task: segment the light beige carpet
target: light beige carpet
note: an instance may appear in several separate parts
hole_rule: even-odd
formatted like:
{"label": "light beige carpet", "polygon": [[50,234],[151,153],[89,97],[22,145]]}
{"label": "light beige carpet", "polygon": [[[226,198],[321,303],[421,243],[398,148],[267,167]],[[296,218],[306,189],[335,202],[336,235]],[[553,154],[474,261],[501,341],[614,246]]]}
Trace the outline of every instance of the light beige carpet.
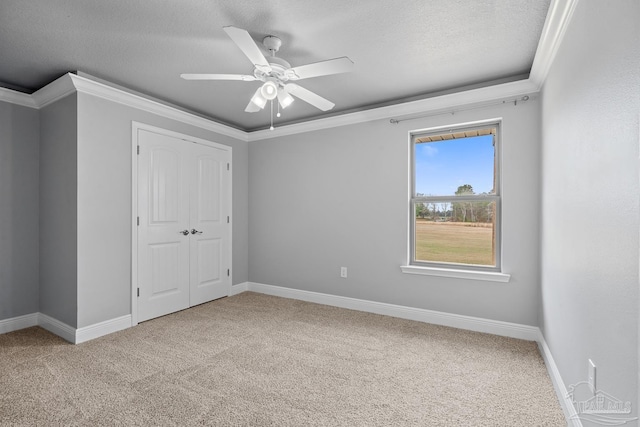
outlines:
{"label": "light beige carpet", "polygon": [[0,425],[58,425],[121,425],[328,426],[566,426],[563,415],[536,343],[494,336],[247,292],[140,324],[136,327],[74,346],[38,327],[0,335]]}

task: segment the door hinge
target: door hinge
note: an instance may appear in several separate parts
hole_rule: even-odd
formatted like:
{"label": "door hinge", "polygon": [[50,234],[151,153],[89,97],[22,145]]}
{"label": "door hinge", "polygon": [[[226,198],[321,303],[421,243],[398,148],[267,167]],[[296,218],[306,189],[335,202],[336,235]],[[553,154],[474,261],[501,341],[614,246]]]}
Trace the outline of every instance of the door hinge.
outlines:
{"label": "door hinge", "polygon": [[138,215],[137,220],[137,224],[139,227],[140,223],[140,219]]}
{"label": "door hinge", "polygon": [[230,218],[231,217],[227,216],[227,223],[230,223]]}
{"label": "door hinge", "polygon": [[230,169],[230,165],[231,164],[227,163],[227,168],[228,172]]}
{"label": "door hinge", "polygon": [[140,295],[140,288],[137,288],[137,297],[141,296]]}
{"label": "door hinge", "polygon": [[227,276],[230,276],[230,269],[228,269],[227,272]]}
{"label": "door hinge", "polygon": [[140,152],[140,147],[138,144],[137,149],[137,153],[139,156]]}

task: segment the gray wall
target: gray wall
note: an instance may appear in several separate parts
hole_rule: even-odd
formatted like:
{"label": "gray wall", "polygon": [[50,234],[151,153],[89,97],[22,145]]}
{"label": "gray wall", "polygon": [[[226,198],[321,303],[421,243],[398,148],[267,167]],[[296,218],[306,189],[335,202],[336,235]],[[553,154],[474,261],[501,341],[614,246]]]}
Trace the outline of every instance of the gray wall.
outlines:
{"label": "gray wall", "polygon": [[543,142],[542,203],[541,326],[565,384],[570,385],[587,379],[587,359],[591,358],[597,366],[597,388],[632,404],[633,413],[637,415],[638,359],[639,206],[638,163],[640,96],[640,37],[639,33],[640,3],[636,0],[620,0],[615,2],[580,1],[543,89],[542,116]]}
{"label": "gray wall", "polygon": [[233,147],[233,283],[241,283],[248,280],[248,187],[248,148],[247,143],[222,135],[89,95],[80,93],[78,97],[78,327],[83,327],[131,313],[131,154],[132,120],[186,134]]}
{"label": "gray wall", "polygon": [[39,299],[38,278],[39,264],[38,244],[39,228],[38,222],[39,168],[39,118],[37,110],[0,101],[0,320],[33,313],[38,311]]}
{"label": "gray wall", "polygon": [[73,94],[40,109],[40,200],[39,213],[40,235],[39,243],[40,263],[40,312],[50,316],[73,327],[77,327],[77,186],[78,182],[76,169],[77,163],[77,96]]}
{"label": "gray wall", "polygon": [[[249,197],[251,204],[249,219],[249,281],[254,282],[414,307],[537,326],[537,305],[539,297],[539,163],[540,121],[538,100],[525,103],[500,105],[392,124],[388,119],[249,143]],[[399,267],[407,263],[408,207],[408,131],[417,129],[503,117],[503,270],[513,275],[510,284],[403,274]],[[339,266],[348,266],[349,279],[339,278]]]}

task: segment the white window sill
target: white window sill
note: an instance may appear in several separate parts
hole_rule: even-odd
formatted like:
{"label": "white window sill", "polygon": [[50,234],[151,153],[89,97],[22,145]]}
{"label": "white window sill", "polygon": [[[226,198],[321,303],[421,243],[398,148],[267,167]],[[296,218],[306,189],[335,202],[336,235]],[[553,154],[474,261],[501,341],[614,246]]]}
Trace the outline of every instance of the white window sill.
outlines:
{"label": "white window sill", "polygon": [[468,270],[451,269],[441,268],[406,265],[400,267],[403,273],[409,274],[435,276],[444,277],[468,279],[475,280],[501,282],[509,282],[511,276],[508,274],[497,272],[491,272]]}

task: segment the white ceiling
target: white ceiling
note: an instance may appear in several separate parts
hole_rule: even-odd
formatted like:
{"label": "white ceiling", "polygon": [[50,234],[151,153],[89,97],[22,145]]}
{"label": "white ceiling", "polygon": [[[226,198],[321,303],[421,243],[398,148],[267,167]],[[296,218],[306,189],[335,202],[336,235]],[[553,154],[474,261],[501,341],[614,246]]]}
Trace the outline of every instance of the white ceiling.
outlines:
{"label": "white ceiling", "polygon": [[331,112],[324,113],[299,100],[285,110],[275,126],[427,97],[433,93],[470,85],[482,85],[490,82],[526,78],[531,68],[551,0],[359,0],[275,0],[260,2],[253,0],[165,0],[143,1],[121,0],[1,0],[0,5],[0,86],[31,93],[70,71],[80,71],[148,95],[246,131],[267,128],[270,120],[269,108],[257,113],[245,113],[244,109],[259,83],[234,81],[185,81],[178,76],[182,73],[215,73],[252,74],[253,66],[221,28],[228,25],[246,29],[260,45],[265,35],[276,35],[284,41],[278,55],[296,66],[347,55],[355,64],[354,72],[304,80],[298,83],[337,104]]}

